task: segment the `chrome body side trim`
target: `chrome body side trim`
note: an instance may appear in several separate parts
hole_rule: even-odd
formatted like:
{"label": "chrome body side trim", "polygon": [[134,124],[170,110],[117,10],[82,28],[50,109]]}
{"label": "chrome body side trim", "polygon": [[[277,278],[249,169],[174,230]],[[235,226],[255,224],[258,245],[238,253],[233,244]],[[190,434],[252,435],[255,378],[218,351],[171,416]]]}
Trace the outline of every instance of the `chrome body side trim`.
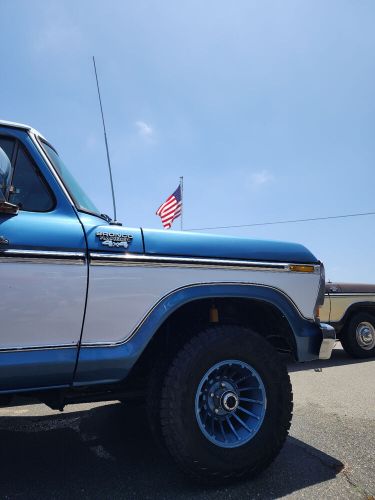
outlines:
{"label": "chrome body side trim", "polygon": [[17,347],[19,346],[3,348],[0,349],[0,353],[15,352],[41,351],[48,350],[72,349],[77,349],[77,344],[65,344],[61,345],[32,346],[22,347]]}
{"label": "chrome body side trim", "polygon": [[56,251],[35,250],[13,249],[7,249],[5,250],[0,250],[0,262],[3,263],[15,262],[20,263],[34,263],[41,264],[45,263],[49,264],[53,263],[60,264],[77,264],[81,265],[86,263],[86,256],[84,252]]}
{"label": "chrome body side trim", "polygon": [[[207,258],[191,257],[165,256],[145,254],[120,254],[91,252],[89,256],[91,265],[96,266],[140,266],[167,267],[209,268],[228,269],[241,269],[284,272],[297,272],[290,269],[294,264],[290,263],[251,261],[238,259],[227,259]],[[314,265],[314,273],[320,273],[320,265]]]}
{"label": "chrome body side trim", "polygon": [[369,296],[373,296],[375,301],[375,294],[374,294],[370,292],[365,292],[345,293],[340,293],[332,292],[330,293],[326,293],[325,296],[326,298],[331,297],[329,298],[340,297],[352,297],[350,296],[358,297]]}

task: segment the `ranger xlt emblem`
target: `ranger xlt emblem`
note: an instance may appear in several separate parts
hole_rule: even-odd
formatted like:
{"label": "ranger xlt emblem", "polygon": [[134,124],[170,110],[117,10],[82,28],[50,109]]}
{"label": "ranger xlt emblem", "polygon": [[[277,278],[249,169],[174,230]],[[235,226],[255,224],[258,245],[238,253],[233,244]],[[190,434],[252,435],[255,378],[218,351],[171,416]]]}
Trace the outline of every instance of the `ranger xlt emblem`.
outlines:
{"label": "ranger xlt emblem", "polygon": [[124,247],[126,250],[134,237],[132,235],[112,233],[106,232],[97,232],[96,235],[99,238],[103,245],[111,247]]}

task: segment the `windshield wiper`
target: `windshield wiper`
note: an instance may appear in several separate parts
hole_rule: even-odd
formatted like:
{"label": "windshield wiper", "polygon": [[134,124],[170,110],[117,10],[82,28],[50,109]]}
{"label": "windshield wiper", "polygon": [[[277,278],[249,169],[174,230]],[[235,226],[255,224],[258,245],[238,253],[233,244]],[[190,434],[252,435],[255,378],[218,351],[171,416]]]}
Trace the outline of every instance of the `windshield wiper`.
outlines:
{"label": "windshield wiper", "polygon": [[114,221],[111,217],[106,214],[100,214],[101,217],[107,222],[111,225],[122,226],[122,223],[117,221]]}
{"label": "windshield wiper", "polygon": [[101,213],[100,216],[101,217],[106,221],[106,222],[111,223],[112,221],[111,217],[106,214]]}

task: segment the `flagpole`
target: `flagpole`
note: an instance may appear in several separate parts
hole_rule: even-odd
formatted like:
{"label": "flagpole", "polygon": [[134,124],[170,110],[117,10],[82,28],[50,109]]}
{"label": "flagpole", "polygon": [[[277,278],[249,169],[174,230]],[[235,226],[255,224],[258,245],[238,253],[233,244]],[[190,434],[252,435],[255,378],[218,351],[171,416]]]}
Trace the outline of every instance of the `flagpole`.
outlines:
{"label": "flagpole", "polygon": [[184,208],[183,197],[183,176],[180,177],[180,181],[181,199],[181,216],[180,221],[181,227],[181,231],[183,231],[183,212]]}

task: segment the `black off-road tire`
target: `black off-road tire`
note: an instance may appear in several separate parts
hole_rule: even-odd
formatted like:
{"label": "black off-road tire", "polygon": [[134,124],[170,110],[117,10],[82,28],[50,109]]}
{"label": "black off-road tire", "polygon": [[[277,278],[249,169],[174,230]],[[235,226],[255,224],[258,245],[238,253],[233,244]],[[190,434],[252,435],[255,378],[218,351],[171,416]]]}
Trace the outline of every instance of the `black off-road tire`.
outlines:
{"label": "black off-road tire", "polygon": [[[274,348],[260,335],[251,330],[237,326],[215,326],[207,329],[188,341],[175,357],[164,378],[159,409],[160,425],[154,426],[163,437],[167,449],[182,471],[193,479],[208,484],[223,484],[245,476],[255,476],[268,466],[278,454],[287,436],[292,416],[293,400],[290,381],[285,365]],[[264,386],[267,400],[264,419],[259,429],[251,440],[240,446],[233,448],[223,448],[208,440],[199,427],[195,411],[195,397],[200,382],[205,373],[213,366],[225,360],[237,360],[254,368],[260,376]],[[156,417],[155,406],[152,413]]]}
{"label": "black off-road tire", "polygon": [[161,406],[162,393],[164,380],[167,372],[167,368],[163,362],[161,363],[156,362],[156,363],[151,371],[146,394],[146,406],[148,423],[154,439],[154,441],[160,451],[163,455],[167,454],[164,437],[163,436],[160,413],[161,411],[160,404]]}
{"label": "black off-road tire", "polygon": [[170,367],[180,348],[181,343],[179,333],[185,338],[189,338],[195,334],[202,330],[202,326],[197,323],[191,323],[189,328],[182,326],[183,330],[179,332],[173,332],[173,338],[169,339],[168,345],[162,345],[163,355],[155,358],[153,365],[150,371],[146,388],[146,397],[145,399],[148,423],[150,429],[153,435],[155,443],[162,454],[168,454],[165,443],[162,431],[160,412],[161,410],[161,403],[164,381]]}
{"label": "black off-road tire", "polygon": [[369,313],[363,312],[359,312],[352,317],[348,323],[344,328],[341,333],[340,339],[343,347],[346,352],[351,356],[355,358],[370,358],[375,357],[375,346],[370,349],[366,349],[362,347],[358,342],[356,333],[358,328],[361,323],[369,323],[375,331],[375,317]]}

